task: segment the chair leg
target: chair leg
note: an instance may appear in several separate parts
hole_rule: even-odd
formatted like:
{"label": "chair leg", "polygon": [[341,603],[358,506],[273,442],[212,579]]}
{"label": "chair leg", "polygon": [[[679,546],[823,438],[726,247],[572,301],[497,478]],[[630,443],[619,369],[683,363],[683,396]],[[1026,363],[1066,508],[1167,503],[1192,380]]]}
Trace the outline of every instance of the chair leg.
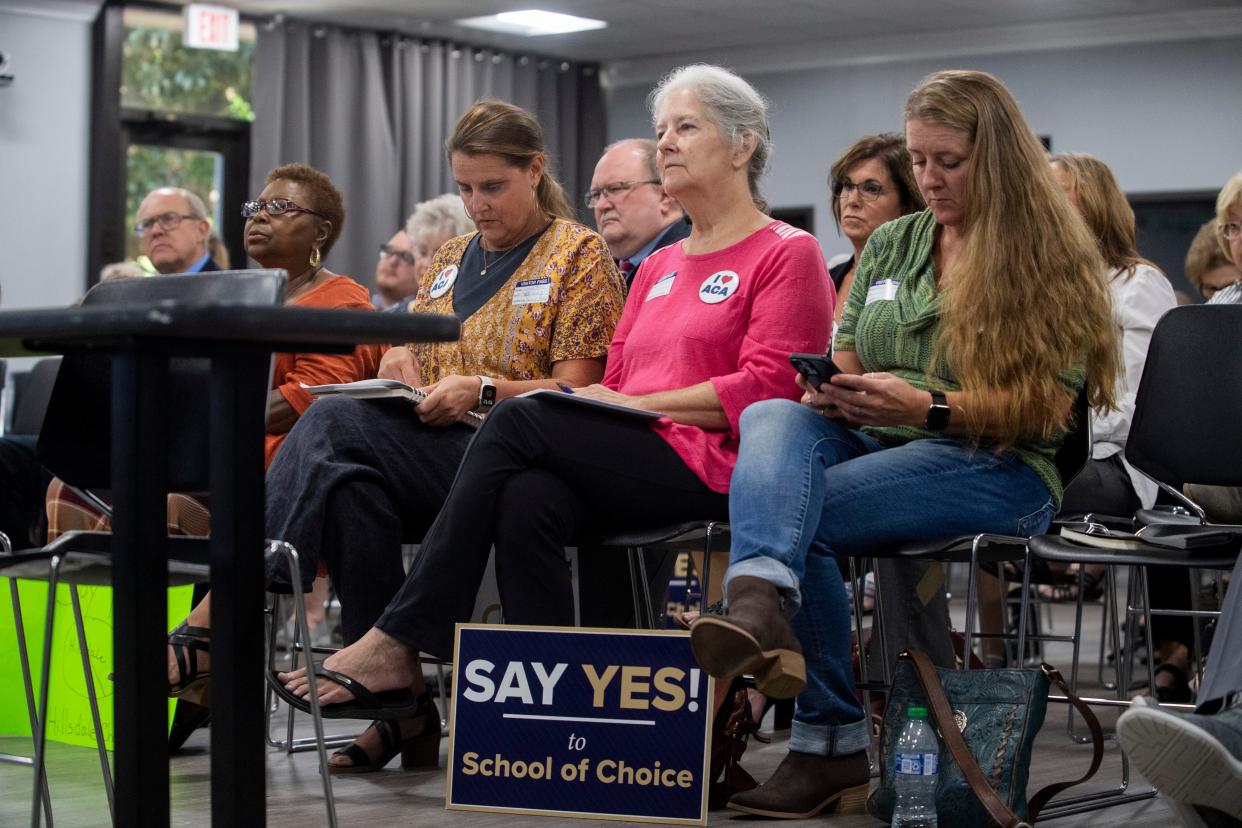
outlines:
{"label": "chair leg", "polygon": [[[893,682],[892,668],[893,670],[892,658],[888,652],[886,637],[883,624],[883,595],[882,580],[876,567],[876,559],[864,559],[864,563],[868,563],[876,573],[875,582],[875,600],[872,616],[872,629],[871,640],[878,650],[880,662],[882,679],[885,687],[891,687]],[[860,568],[865,572],[866,566]]]}
{"label": "chair leg", "polygon": [[1017,646],[1018,659],[1020,664],[1025,661],[1028,615],[1030,611],[1031,593],[1031,584],[1030,579],[1032,564],[1032,557],[1028,546],[1024,556],[1022,587],[1020,593],[1019,624]]}
{"label": "chair leg", "polygon": [[[1084,606],[1084,598],[1086,566],[1080,566],[1078,574],[1078,583],[1075,616],[1075,624],[1072,639],[1072,652],[1070,684],[1071,690],[1077,695],[1078,689],[1079,659],[1081,651],[1082,621]],[[1067,715],[1067,733],[1073,741],[1077,741],[1074,730],[1074,710],[1071,706]]]}
{"label": "chair leg", "polygon": [[971,559],[969,563],[966,602],[966,610],[961,658],[962,658],[962,671],[969,671],[975,620],[974,616],[977,609],[977,581],[978,551],[979,545],[984,536],[980,534],[973,539],[971,551]]}
{"label": "chair leg", "polygon": [[[270,673],[275,669],[276,633],[276,619],[279,614],[279,595],[272,593],[270,597],[271,603],[266,611],[267,617],[267,669]],[[274,709],[274,693],[269,684],[265,683],[265,710],[264,727],[265,741],[272,748],[283,748],[284,745],[276,741],[272,736],[271,731]]]}
{"label": "chair leg", "polygon": [[40,820],[40,803],[45,783],[45,761],[46,725],[50,687],[51,652],[58,579],[62,557],[54,554],[49,560],[48,597],[43,644],[40,687],[37,720],[38,726],[35,735],[34,769],[35,773],[32,802],[32,828],[39,828]]}
{"label": "chair leg", "polygon": [[639,584],[640,579],[638,561],[642,554],[641,548],[635,547],[626,547],[630,580],[634,625],[638,629],[645,623],[645,614],[641,594],[644,587]]}
{"label": "chair leg", "polygon": [[[859,684],[862,690],[864,716],[870,732],[872,728],[872,702],[870,672],[867,651],[864,640],[863,623],[863,590],[856,588],[859,582],[856,559],[851,557],[848,562],[850,580],[856,587],[851,590],[852,600],[851,610],[855,629],[859,660]],[[869,759],[873,775],[879,774],[880,757],[878,740],[873,738],[868,745]]]}
{"label": "chair leg", "polygon": [[[18,644],[18,649],[32,738],[32,744],[39,730],[39,723],[32,677],[21,609],[17,579],[9,578],[11,603],[14,616],[14,626]],[[50,797],[47,781],[44,776],[40,785],[43,811],[49,828],[53,826],[53,820]],[[0,760],[19,764],[35,766],[35,758],[12,756],[0,753]],[[6,552],[11,552],[6,540],[0,532]]]}
{"label": "chair leg", "polygon": [[450,709],[450,705],[448,695],[448,685],[444,663],[437,661],[436,666],[440,723],[442,734],[448,725],[448,714]]}
{"label": "chair leg", "polygon": [[115,824],[115,813],[114,790],[110,766],[103,733],[93,672],[91,668],[77,584],[70,584],[70,590],[79,649],[96,739],[105,791],[107,797],[111,821]]}
{"label": "chair leg", "polygon": [[1152,617],[1146,567],[1136,567],[1140,580],[1144,622],[1146,626],[1146,648],[1148,659],[1148,681],[1150,693],[1154,698],[1156,694],[1155,685],[1155,671],[1156,667],[1154,645],[1154,632],[1152,624]]}
{"label": "chair leg", "polygon": [[[329,827],[336,828],[338,824],[323,727],[323,723],[316,684],[313,675],[308,683],[308,692],[320,763],[320,772],[324,791]],[[298,635],[301,639],[308,669],[313,665],[313,652],[303,593],[298,586],[301,582],[299,561],[297,552],[292,545],[282,542],[273,542],[271,546],[279,550],[286,557],[294,586],[292,591]]]}
{"label": "chair leg", "polygon": [[651,598],[651,587],[647,570],[645,554],[645,548],[640,547],[635,550],[635,562],[637,570],[638,580],[636,585],[642,598],[641,603],[643,610],[643,621],[646,629],[655,629],[655,622],[654,607]]}

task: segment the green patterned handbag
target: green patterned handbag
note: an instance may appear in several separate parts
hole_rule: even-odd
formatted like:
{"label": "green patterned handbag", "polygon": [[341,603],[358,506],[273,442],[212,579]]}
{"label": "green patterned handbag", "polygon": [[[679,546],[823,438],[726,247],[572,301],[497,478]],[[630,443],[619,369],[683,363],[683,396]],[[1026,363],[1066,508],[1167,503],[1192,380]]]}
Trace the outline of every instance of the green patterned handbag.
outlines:
{"label": "green patterned handbag", "polygon": [[[1053,796],[1094,776],[1103,757],[1103,732],[1092,710],[1072,693],[1057,670],[1046,664],[1039,669],[994,669],[961,671],[936,668],[923,652],[913,651],[900,654],[881,730],[881,784],[867,802],[870,814],[889,823],[896,800],[892,753],[909,706],[927,706],[942,746],[936,795],[937,818],[941,825],[964,826],[1000,825],[1008,828],[1030,824]],[[1090,769],[1080,779],[1046,786],[1027,802],[1026,791],[1033,742],[1044,720],[1050,685],[1054,683],[1077,709],[1090,730],[1094,747]]]}

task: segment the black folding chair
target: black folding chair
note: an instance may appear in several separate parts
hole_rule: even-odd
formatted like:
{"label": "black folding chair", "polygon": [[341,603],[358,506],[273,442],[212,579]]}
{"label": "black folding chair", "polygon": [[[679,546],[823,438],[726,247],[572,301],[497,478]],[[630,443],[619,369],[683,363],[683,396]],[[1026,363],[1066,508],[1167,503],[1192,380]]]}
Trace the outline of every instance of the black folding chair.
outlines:
{"label": "black folding chair", "polygon": [[[1197,520],[1149,509],[1136,515],[1135,526],[1160,523],[1162,534],[1200,535],[1226,528],[1202,523],[1203,511],[1172,484],[1185,482],[1242,486],[1242,444],[1228,437],[1242,417],[1242,363],[1236,356],[1237,331],[1242,330],[1242,305],[1181,306],[1166,313],[1157,325],[1150,344],[1125,451],[1126,461],[1195,513]],[[1171,574],[1232,568],[1242,535],[1194,550],[1173,550],[1154,545],[1137,550],[1113,550],[1081,545],[1054,533],[1033,537],[1029,543],[1021,619],[1028,614],[1030,559],[1079,564],[1080,569],[1092,564],[1108,565],[1110,588],[1115,566],[1130,566],[1130,586],[1126,609],[1127,641],[1134,641],[1134,617],[1141,615],[1146,622],[1148,664],[1155,664],[1150,622],[1154,614],[1198,618],[1219,616],[1219,612],[1152,608],[1148,599],[1147,567]],[[1062,805],[1059,815],[1150,797],[1154,791],[1125,795],[1123,791],[1079,797]],[[1118,679],[1118,699],[1086,699],[1090,704],[1125,707],[1124,691],[1129,682],[1128,668]],[[1024,646],[1025,625],[1019,627],[1019,650]]]}

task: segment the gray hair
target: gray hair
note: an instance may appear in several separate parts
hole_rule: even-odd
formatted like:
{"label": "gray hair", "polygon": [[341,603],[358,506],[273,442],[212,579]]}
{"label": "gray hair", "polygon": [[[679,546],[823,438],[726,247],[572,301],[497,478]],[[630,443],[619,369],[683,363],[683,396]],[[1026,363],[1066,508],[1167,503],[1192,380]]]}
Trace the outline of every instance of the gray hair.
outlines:
{"label": "gray hair", "polygon": [[417,204],[404,229],[413,243],[419,235],[428,232],[443,234],[451,238],[470,232],[475,229],[473,224],[466,211],[460,195],[453,193],[447,193]]}
{"label": "gray hair", "polygon": [[614,142],[606,147],[600,157],[618,148],[627,147],[634,149],[646,163],[651,179],[658,180],[660,176],[657,161],[657,142],[649,138],[625,138]]}
{"label": "gray hair", "polygon": [[748,183],[751,195],[756,207],[765,213],[768,205],[760,192],[759,181],[767,170],[771,148],[770,134],[767,116],[767,102],[750,84],[739,76],[722,67],[706,64],[691,64],[677,69],[665,76],[648,96],[648,107],[654,120],[667,95],[674,90],[685,88],[693,89],[707,116],[735,147],[741,147],[748,135],[754,141],[754,149],[748,165]]}
{"label": "gray hair", "polygon": [[157,194],[171,194],[180,196],[186,201],[191,216],[197,219],[207,219],[209,215],[204,201],[196,194],[188,189],[172,186],[158,188],[150,192],[147,197]]}

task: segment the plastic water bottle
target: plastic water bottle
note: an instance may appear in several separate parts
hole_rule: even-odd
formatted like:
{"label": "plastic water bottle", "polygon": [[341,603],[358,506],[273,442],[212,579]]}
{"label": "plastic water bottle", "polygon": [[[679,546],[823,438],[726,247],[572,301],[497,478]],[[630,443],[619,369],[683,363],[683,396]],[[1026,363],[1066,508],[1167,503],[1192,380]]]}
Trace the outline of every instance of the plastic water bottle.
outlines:
{"label": "plastic water bottle", "polygon": [[939,752],[937,737],[927,721],[928,711],[926,707],[908,707],[907,721],[897,739],[894,752],[894,762],[896,802],[890,828],[937,828],[936,795]]}

